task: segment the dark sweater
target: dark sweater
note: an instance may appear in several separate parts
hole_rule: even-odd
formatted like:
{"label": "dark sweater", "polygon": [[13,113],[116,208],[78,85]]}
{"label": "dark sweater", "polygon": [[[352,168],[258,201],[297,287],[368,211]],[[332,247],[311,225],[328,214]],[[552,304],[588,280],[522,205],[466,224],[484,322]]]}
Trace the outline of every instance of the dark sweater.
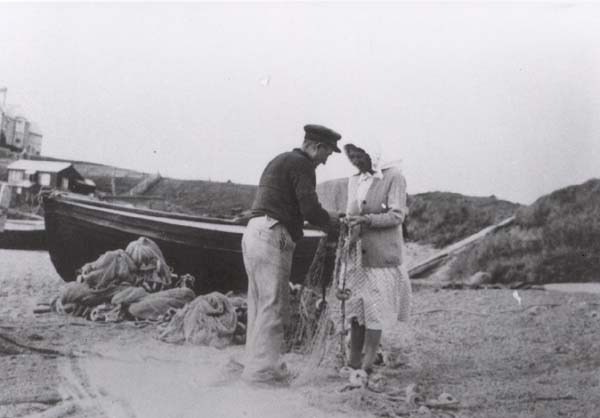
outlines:
{"label": "dark sweater", "polygon": [[292,151],[280,154],[268,163],[261,177],[252,208],[252,217],[267,215],[281,222],[287,229],[294,241],[298,241],[303,235],[303,225],[305,220],[314,225],[326,229],[329,225],[329,213],[320,205],[316,192],[316,182],[315,167],[309,156],[299,148]]}

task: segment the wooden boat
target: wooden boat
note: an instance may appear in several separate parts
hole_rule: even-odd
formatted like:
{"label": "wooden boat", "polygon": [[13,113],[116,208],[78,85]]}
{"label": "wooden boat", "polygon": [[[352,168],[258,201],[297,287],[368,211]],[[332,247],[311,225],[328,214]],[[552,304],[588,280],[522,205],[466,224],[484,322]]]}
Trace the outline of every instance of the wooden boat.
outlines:
{"label": "wooden boat", "polygon": [[[172,213],[136,208],[93,200],[85,197],[62,193],[52,193],[43,197],[48,249],[52,262],[60,276],[66,281],[76,280],[78,270],[84,264],[94,260],[107,251],[125,248],[129,242],[144,236],[155,241],[162,251],[168,265],[172,267],[176,274],[192,274],[196,279],[197,292],[218,291],[245,291],[247,284],[241,249],[241,240],[245,227],[244,223],[229,220]],[[292,282],[302,282],[311,262],[319,241],[323,235],[321,231],[305,229],[305,237],[297,243],[292,269]]]}
{"label": "wooden boat", "polygon": [[0,231],[0,248],[7,249],[46,250],[46,234],[43,220],[21,220],[7,219]]}

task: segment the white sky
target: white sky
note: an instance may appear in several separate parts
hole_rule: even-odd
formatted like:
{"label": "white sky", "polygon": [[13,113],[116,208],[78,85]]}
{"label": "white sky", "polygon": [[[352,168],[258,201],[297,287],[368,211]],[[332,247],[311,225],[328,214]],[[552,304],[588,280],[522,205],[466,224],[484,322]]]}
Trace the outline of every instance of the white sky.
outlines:
{"label": "white sky", "polygon": [[[0,86],[8,87],[7,102],[42,128],[44,155],[106,163],[180,178],[209,179],[256,184],[265,164],[275,155],[301,144],[305,123],[322,123],[342,133],[342,142],[381,141],[389,159],[402,159],[410,193],[440,190],[473,195],[492,195],[526,204],[558,188],[600,176],[600,6],[572,3],[491,4],[327,3],[193,3],[171,4],[141,3],[61,3],[24,4],[0,3]],[[344,156],[335,155],[317,173],[318,181],[346,176],[354,172]]]}

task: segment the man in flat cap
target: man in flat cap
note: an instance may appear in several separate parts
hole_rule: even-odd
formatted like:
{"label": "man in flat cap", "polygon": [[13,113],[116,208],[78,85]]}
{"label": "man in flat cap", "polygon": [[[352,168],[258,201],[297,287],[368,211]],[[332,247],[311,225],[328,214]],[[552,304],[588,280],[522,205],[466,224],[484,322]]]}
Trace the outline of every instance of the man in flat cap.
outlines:
{"label": "man in flat cap", "polygon": [[244,263],[248,278],[248,300],[247,331],[245,353],[245,366],[242,379],[252,382],[264,382],[284,380],[288,377],[288,371],[281,359],[281,349],[284,337],[284,325],[289,319],[289,283],[293,255],[296,243],[303,235],[304,220],[326,231],[338,225],[337,214],[328,212],[322,208],[316,193],[316,178],[315,171],[318,165],[324,164],[333,152],[341,153],[336,144],[342,135],[321,125],[305,125],[305,137],[302,147],[279,155],[269,162],[262,174],[252,208],[252,215],[243,237],[242,244]]}

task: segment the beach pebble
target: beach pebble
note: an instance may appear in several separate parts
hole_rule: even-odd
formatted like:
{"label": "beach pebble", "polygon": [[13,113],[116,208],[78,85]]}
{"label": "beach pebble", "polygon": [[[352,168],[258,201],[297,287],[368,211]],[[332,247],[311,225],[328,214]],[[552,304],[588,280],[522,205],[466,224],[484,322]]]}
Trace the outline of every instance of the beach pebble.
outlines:
{"label": "beach pebble", "polygon": [[560,345],[555,347],[555,352],[558,354],[565,354],[569,352],[568,348]]}
{"label": "beach pebble", "polygon": [[406,404],[402,403],[403,402],[399,402],[394,404],[393,409],[394,414],[398,416],[405,416],[410,414],[409,410]]}
{"label": "beach pebble", "polygon": [[440,394],[438,398],[439,401],[442,402],[452,403],[456,402],[456,399],[450,394],[446,392]]}
{"label": "beach pebble", "polygon": [[538,315],[544,311],[545,309],[544,307],[540,306],[535,306],[527,310],[529,315],[534,316]]}
{"label": "beach pebble", "polygon": [[414,407],[417,403],[422,401],[422,398],[420,396],[420,392],[416,384],[410,384],[406,387],[405,392],[405,401],[407,405]]}
{"label": "beach pebble", "polygon": [[345,367],[340,368],[339,372],[339,376],[344,379],[349,379],[350,376],[354,369],[348,366],[343,366]]}
{"label": "beach pebble", "polygon": [[421,415],[427,416],[431,415],[431,413],[430,409],[426,406],[420,406],[417,411],[418,414]]}
{"label": "beach pebble", "polygon": [[443,392],[435,399],[430,399],[425,402],[425,405],[430,408],[442,409],[449,408],[454,408],[459,402],[454,396],[447,392]]}

